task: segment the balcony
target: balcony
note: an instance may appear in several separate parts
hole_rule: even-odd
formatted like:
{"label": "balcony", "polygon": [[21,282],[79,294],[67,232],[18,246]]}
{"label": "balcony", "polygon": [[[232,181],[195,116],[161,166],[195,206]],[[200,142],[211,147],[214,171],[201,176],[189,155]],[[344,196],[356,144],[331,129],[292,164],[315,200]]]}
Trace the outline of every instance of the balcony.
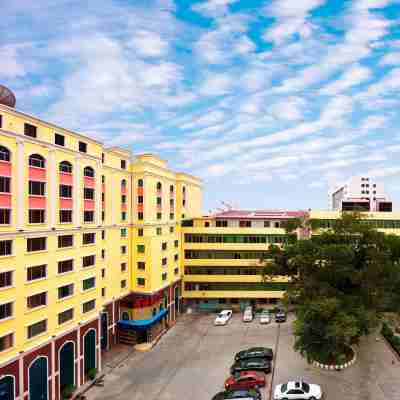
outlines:
{"label": "balcony", "polygon": [[84,187],[89,188],[90,188],[94,189],[95,187],[95,178],[91,177],[84,176]]}
{"label": "balcony", "polygon": [[162,190],[161,189],[157,189],[156,191],[156,195],[159,197],[163,196],[162,195]]}
{"label": "balcony", "polygon": [[29,198],[29,209],[45,209],[46,207],[46,196],[36,196],[30,195]]}
{"label": "balcony", "polygon": [[93,211],[95,208],[95,202],[94,200],[84,199],[84,210],[87,211]]}
{"label": "balcony", "polygon": [[126,195],[127,193],[127,187],[125,186],[121,186],[121,193],[122,195]]}
{"label": "balcony", "polygon": [[29,166],[29,180],[36,181],[45,182],[46,180],[46,169],[37,167]]}
{"label": "balcony", "polygon": [[0,160],[0,176],[7,177],[11,177],[12,172],[11,169],[11,163],[7,161],[4,161]]}
{"label": "balcony", "polygon": [[207,291],[195,290],[191,291],[183,290],[182,293],[183,297],[188,298],[247,298],[278,298],[280,299],[284,297],[285,291],[249,291],[244,290],[242,291],[226,291],[228,290],[221,291],[217,291],[211,290]]}
{"label": "balcony", "polygon": [[143,188],[144,187],[138,187],[137,191],[137,195],[142,196],[143,196],[144,191]]}
{"label": "balcony", "polygon": [[138,212],[143,212],[143,207],[144,209],[143,204],[138,204],[137,207]]}
{"label": "balcony", "polygon": [[61,172],[59,174],[59,180],[61,185],[63,185],[72,186],[73,182],[73,176],[71,173]]}
{"label": "balcony", "polygon": [[0,208],[6,208],[11,209],[12,197],[11,193],[0,193]]}
{"label": "balcony", "polygon": [[158,212],[162,212],[162,205],[161,204],[157,204],[157,207],[156,208]]}
{"label": "balcony", "polygon": [[122,203],[121,206],[121,211],[126,211],[127,209],[127,204],[126,203]]}
{"label": "balcony", "polygon": [[73,202],[71,198],[60,198],[59,207],[61,209],[67,210],[71,210],[73,207]]}

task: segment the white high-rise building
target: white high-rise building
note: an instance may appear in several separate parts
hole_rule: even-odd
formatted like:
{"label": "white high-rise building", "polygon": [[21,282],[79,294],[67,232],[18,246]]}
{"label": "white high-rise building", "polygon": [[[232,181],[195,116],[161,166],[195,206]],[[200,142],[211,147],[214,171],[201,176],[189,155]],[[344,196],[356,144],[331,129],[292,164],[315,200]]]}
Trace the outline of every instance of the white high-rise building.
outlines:
{"label": "white high-rise building", "polygon": [[353,210],[368,211],[392,211],[392,203],[389,198],[385,193],[383,182],[377,182],[375,178],[364,176],[351,177],[345,184],[337,186],[330,192],[331,206],[332,210],[336,210],[349,211]]}

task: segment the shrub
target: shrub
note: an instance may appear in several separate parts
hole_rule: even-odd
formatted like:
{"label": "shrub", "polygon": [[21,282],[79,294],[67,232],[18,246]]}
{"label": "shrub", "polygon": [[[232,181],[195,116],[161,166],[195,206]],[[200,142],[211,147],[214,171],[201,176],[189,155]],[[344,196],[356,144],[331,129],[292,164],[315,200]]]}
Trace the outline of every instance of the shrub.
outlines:
{"label": "shrub", "polygon": [[73,395],[74,391],[75,393],[76,387],[72,384],[67,384],[62,391],[62,399],[71,399]]}
{"label": "shrub", "polygon": [[89,370],[87,376],[88,374],[89,379],[94,380],[97,374],[97,369],[95,368],[93,368]]}

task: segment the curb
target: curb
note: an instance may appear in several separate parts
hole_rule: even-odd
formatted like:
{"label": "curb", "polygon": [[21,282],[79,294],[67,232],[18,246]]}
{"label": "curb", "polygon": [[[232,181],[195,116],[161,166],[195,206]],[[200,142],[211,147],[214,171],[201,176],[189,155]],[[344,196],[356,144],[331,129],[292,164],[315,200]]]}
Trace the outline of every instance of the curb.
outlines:
{"label": "curb", "polygon": [[357,359],[357,353],[353,347],[350,348],[352,349],[354,354],[353,359],[343,364],[330,365],[317,362],[318,361],[312,361],[312,365],[321,369],[329,370],[331,371],[336,370],[334,371],[342,370],[349,367],[355,363]]}

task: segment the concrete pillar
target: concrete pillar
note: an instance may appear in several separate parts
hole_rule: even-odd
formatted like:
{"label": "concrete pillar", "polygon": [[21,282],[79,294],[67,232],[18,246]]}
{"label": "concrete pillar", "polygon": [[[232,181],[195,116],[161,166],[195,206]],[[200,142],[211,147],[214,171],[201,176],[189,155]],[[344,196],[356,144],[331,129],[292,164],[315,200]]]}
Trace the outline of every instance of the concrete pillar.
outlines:
{"label": "concrete pillar", "polygon": [[[21,354],[18,361],[19,373],[19,396],[21,400],[25,399],[24,398],[24,377],[23,358],[23,354]],[[17,395],[17,393],[14,394]]]}
{"label": "concrete pillar", "polygon": [[82,383],[81,382],[81,339],[81,329],[79,325],[78,324],[77,335],[77,352],[78,356],[77,375],[77,387],[80,387]]}
{"label": "concrete pillar", "polygon": [[47,166],[48,183],[47,188],[47,212],[49,217],[48,221],[50,228],[56,227],[57,219],[57,204],[59,197],[57,185],[57,174],[58,168],[56,164],[56,154],[54,149],[50,149]]}
{"label": "concrete pillar", "polygon": [[102,225],[101,214],[102,209],[101,194],[102,190],[101,173],[102,169],[101,168],[101,163],[102,162],[98,161],[96,166],[97,166],[96,170],[95,179],[95,223],[98,225]]}
{"label": "concrete pillar", "polygon": [[17,154],[16,167],[17,171],[16,178],[16,209],[16,224],[17,230],[23,230],[25,225],[25,204],[26,200],[25,195],[25,189],[26,181],[25,176],[28,166],[25,161],[24,146],[24,142],[21,138],[17,138]]}
{"label": "concrete pillar", "polygon": [[51,343],[51,382],[52,394],[52,398],[55,399],[56,397],[55,373],[55,342],[54,337]]}

